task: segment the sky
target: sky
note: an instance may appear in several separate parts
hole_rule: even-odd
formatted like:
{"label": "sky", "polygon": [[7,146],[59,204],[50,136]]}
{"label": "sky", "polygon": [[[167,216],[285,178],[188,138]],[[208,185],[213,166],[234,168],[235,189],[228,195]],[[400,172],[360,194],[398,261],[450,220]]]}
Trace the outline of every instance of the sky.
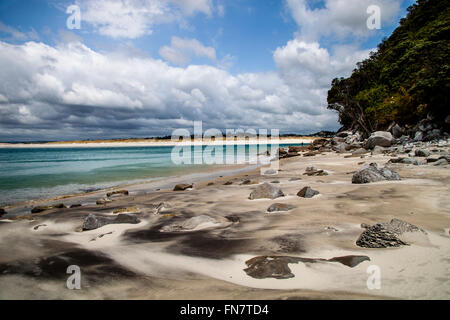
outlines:
{"label": "sky", "polygon": [[[193,121],[203,121],[203,129],[279,129],[281,133],[307,134],[324,130],[336,130],[340,127],[335,113],[327,109],[326,96],[333,78],[350,75],[357,62],[367,58],[381,40],[391,34],[414,0],[70,0],[0,0],[0,141],[44,141],[111,138],[147,137],[169,135],[177,128],[193,129]],[[375,17],[368,8],[375,5],[380,9],[380,28],[368,28],[367,21]]]}

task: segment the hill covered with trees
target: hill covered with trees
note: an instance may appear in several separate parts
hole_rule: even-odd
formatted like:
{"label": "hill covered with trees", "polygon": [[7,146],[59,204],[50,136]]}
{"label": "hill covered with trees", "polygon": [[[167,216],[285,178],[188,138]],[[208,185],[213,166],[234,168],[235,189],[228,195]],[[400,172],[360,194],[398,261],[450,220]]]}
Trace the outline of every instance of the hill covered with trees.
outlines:
{"label": "hill covered with trees", "polygon": [[445,127],[445,120],[449,113],[450,75],[449,69],[450,55],[450,6],[448,1],[438,0],[419,0],[409,8],[407,16],[401,20],[399,26],[388,39],[384,39],[378,46],[378,50],[371,53],[369,58],[359,63],[349,78],[337,78],[332,81],[332,86],[328,93],[328,108],[339,112],[339,122],[347,129],[357,130],[366,135],[375,130],[384,130],[394,122],[402,126],[412,126],[422,119],[427,118]]}

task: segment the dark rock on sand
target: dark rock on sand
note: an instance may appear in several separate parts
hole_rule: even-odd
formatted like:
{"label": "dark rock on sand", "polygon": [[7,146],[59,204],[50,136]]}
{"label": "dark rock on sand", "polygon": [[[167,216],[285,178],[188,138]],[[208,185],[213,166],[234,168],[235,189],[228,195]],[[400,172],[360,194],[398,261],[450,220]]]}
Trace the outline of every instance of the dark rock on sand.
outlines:
{"label": "dark rock on sand", "polygon": [[6,214],[7,214],[6,210],[2,208],[0,208],[0,217],[1,217]]}
{"label": "dark rock on sand", "polygon": [[193,188],[193,185],[191,184],[179,184],[174,187],[173,191],[184,191],[190,188]]}
{"label": "dark rock on sand", "polygon": [[120,191],[115,191],[107,193],[107,196],[108,198],[116,196],[120,196],[129,195],[129,191],[125,190],[118,190]]}
{"label": "dark rock on sand", "polygon": [[376,163],[372,163],[369,165],[365,165],[357,171],[354,174],[352,178],[352,183],[357,184],[362,184],[380,181],[385,180],[400,180],[400,176],[394,171],[386,167],[379,169]]}
{"label": "dark rock on sand", "polygon": [[311,187],[307,186],[300,190],[297,194],[297,196],[305,198],[311,198],[315,196],[316,195],[320,194],[320,192],[312,189]]}
{"label": "dark rock on sand", "polygon": [[130,214],[120,214],[114,217],[97,216],[97,215],[90,214],[88,217],[86,217],[83,223],[83,231],[93,230],[109,224],[138,224],[140,221],[136,215]]}
{"label": "dark rock on sand", "polygon": [[250,200],[259,199],[269,198],[270,199],[275,199],[279,197],[284,197],[284,194],[281,189],[277,187],[266,182],[260,185],[253,191],[251,193],[249,197]]}
{"label": "dark rock on sand", "polygon": [[64,204],[60,203],[60,204],[45,206],[39,206],[32,208],[31,213],[40,213],[48,210],[55,209],[59,209],[66,208],[66,206]]}
{"label": "dark rock on sand", "polygon": [[357,245],[361,247],[372,248],[378,248],[397,247],[408,244],[398,237],[402,235],[407,232],[421,232],[425,234],[427,233],[419,228],[404,221],[397,219],[392,219],[390,223],[378,223],[372,226],[365,226],[366,230],[362,233],[356,242]]}
{"label": "dark rock on sand", "polygon": [[227,185],[231,185],[234,183],[232,181],[228,181],[225,183],[223,184],[227,186]]}
{"label": "dark rock on sand", "polygon": [[269,212],[283,212],[291,210],[295,208],[296,207],[288,204],[278,203],[274,203],[266,210]]}
{"label": "dark rock on sand", "polygon": [[240,222],[240,217],[236,215],[228,215],[230,216],[225,216],[226,219],[231,222],[236,223]]}
{"label": "dark rock on sand", "polygon": [[418,149],[416,150],[415,151],[415,156],[420,157],[427,157],[431,154],[430,153],[428,150],[422,149]]}
{"label": "dark rock on sand", "polygon": [[291,271],[288,264],[297,264],[298,262],[307,263],[320,263],[337,262],[352,268],[365,261],[370,261],[370,258],[366,256],[349,256],[337,257],[330,259],[318,259],[297,257],[285,256],[258,256],[245,262],[247,266],[247,268],[243,270],[250,276],[257,279],[273,278],[278,279],[286,279],[296,277]]}
{"label": "dark rock on sand", "polygon": [[108,203],[113,201],[107,198],[103,198],[96,201],[97,206],[98,205],[106,205],[104,204]]}
{"label": "dark rock on sand", "polygon": [[69,207],[72,208],[77,208],[83,206],[80,204],[73,204]]}

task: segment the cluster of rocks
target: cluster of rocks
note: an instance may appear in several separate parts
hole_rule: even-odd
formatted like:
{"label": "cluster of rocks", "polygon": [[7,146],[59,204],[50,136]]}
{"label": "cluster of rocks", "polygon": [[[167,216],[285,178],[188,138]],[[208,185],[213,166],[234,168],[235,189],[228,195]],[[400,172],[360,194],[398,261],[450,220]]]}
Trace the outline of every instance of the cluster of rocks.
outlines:
{"label": "cluster of rocks", "polygon": [[307,167],[304,174],[302,175],[313,176],[325,176],[329,174],[326,171],[315,168],[317,167],[311,166],[313,167]]}
{"label": "cluster of rocks", "polygon": [[420,233],[426,236],[426,232],[418,227],[398,219],[393,219],[388,223],[378,223],[372,226],[361,225],[366,229],[360,236],[356,242],[357,246],[368,248],[378,248],[397,247],[409,244],[399,237],[403,236],[406,233]]}
{"label": "cluster of rocks", "polygon": [[83,231],[87,231],[96,229],[104,226],[110,224],[136,224],[141,223],[137,216],[133,214],[128,214],[122,213],[112,217],[104,216],[100,216],[92,214],[89,214],[85,219],[82,227]]}
{"label": "cluster of rocks", "polygon": [[400,180],[399,174],[393,170],[389,169],[388,167],[378,168],[378,166],[375,162],[370,164],[366,164],[361,168],[355,172],[352,178],[352,184],[364,184],[368,183],[381,181],[386,180],[391,181],[396,180]]}

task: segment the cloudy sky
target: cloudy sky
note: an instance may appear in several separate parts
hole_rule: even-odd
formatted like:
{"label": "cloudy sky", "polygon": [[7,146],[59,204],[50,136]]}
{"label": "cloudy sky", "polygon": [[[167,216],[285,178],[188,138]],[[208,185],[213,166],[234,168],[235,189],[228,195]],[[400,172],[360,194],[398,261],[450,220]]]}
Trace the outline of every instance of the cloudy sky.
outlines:
{"label": "cloudy sky", "polygon": [[[193,122],[202,120],[204,128],[231,129],[279,129],[283,133],[308,133],[339,128],[336,114],[326,109],[326,95],[333,78],[350,74],[357,62],[367,57],[383,37],[390,35],[413,0],[73,0],[0,0],[0,141],[17,141],[133,137],[148,137],[158,135],[170,135],[175,128],[192,128]],[[381,29],[371,31],[367,26],[367,7],[377,4],[381,9]],[[80,9],[80,29],[69,29],[67,21],[74,23],[66,9],[75,3]]]}

